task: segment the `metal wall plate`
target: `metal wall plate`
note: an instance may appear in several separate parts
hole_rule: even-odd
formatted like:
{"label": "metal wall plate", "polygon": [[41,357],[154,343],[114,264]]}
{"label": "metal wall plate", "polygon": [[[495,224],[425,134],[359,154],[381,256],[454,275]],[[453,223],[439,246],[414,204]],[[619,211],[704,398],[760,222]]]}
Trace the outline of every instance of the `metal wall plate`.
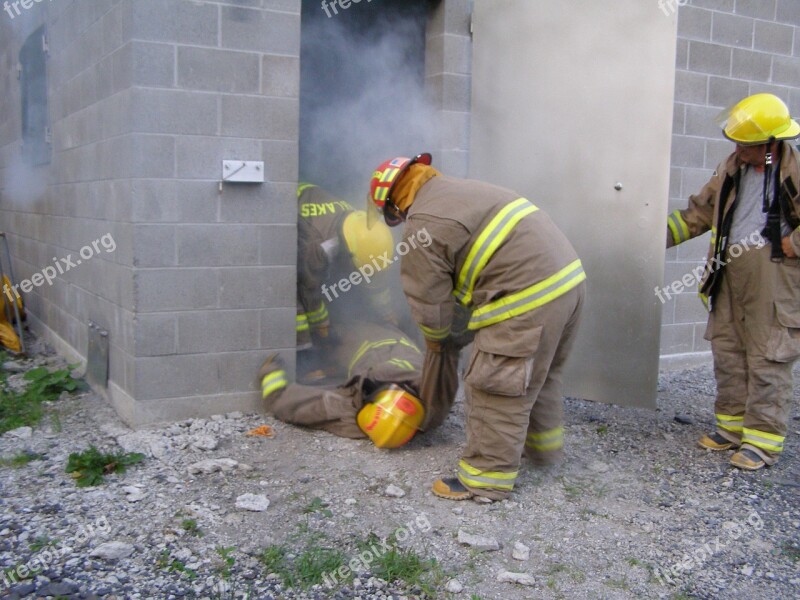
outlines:
{"label": "metal wall plate", "polygon": [[100,327],[96,324],[90,321],[88,328],[88,340],[87,363],[86,377],[91,386],[98,386],[106,390],[108,383],[109,355],[108,332]]}
{"label": "metal wall plate", "polygon": [[254,183],[262,183],[265,181],[264,170],[264,161],[227,160],[223,160],[222,175],[223,182]]}

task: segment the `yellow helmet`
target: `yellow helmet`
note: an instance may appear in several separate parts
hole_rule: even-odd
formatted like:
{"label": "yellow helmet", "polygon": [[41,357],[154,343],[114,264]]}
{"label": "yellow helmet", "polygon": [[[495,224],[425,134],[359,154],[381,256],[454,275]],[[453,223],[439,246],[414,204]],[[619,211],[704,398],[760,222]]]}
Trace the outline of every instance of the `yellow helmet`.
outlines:
{"label": "yellow helmet", "polygon": [[367,222],[367,215],[365,211],[353,211],[345,219],[342,225],[342,235],[356,270],[369,263],[377,257],[386,253],[391,255],[393,247],[393,238],[389,227],[382,223],[373,224],[371,230]]}
{"label": "yellow helmet", "polygon": [[755,145],[767,143],[774,140],[792,139],[800,135],[800,125],[792,119],[786,104],[775,95],[767,93],[759,93],[745,98],[733,106],[718,115],[717,122],[722,127],[725,137],[734,142],[741,145]]}
{"label": "yellow helmet", "polygon": [[415,434],[424,418],[424,409],[419,399],[409,392],[395,384],[389,384],[381,387],[371,396],[369,402],[358,412],[357,421],[359,427],[373,442],[378,448],[397,448],[407,443]]}

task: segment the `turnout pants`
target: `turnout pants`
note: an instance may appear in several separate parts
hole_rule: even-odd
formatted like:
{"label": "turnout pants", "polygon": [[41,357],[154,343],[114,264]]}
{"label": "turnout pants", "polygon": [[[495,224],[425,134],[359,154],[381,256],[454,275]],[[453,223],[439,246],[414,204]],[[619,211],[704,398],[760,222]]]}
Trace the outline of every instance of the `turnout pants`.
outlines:
{"label": "turnout pants", "polygon": [[799,269],[800,265],[788,258],[784,263],[771,263],[768,245],[761,249],[750,249],[731,261],[726,267],[710,314],[706,337],[711,341],[717,387],[715,410],[717,431],[728,440],[757,452],[769,466],[777,461],[784,446],[793,388],[792,366],[800,353],[800,330],[787,328],[779,322],[773,290],[780,289],[781,282],[775,280],[793,274],[786,269]]}
{"label": "turnout pants", "polygon": [[523,451],[537,464],[550,464],[559,461],[563,453],[563,400],[561,393],[563,370],[577,332],[585,291],[584,282],[566,294],[530,312],[478,330],[469,364],[465,373],[466,395],[466,426],[467,440],[458,469],[458,479],[474,494],[501,500],[508,496],[516,481]]}

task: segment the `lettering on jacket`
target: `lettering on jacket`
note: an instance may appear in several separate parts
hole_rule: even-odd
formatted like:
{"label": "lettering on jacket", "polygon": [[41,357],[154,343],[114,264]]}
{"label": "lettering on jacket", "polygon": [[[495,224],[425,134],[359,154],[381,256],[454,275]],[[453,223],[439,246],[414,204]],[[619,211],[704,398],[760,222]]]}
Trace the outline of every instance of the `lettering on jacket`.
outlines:
{"label": "lettering on jacket", "polygon": [[348,203],[344,201],[331,201],[333,202],[317,203],[304,203],[300,205],[300,216],[303,218],[322,216],[339,212],[348,212],[353,210],[353,207]]}

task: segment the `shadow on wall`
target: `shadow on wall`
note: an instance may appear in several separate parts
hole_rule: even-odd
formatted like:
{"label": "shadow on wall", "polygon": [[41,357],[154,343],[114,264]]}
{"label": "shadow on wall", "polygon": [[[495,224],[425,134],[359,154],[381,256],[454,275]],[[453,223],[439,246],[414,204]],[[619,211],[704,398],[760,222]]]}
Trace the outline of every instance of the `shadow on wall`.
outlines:
{"label": "shadow on wall", "polygon": [[365,201],[369,178],[375,167],[386,158],[400,154],[412,155],[432,148],[438,137],[438,123],[425,93],[424,76],[426,26],[433,7],[439,2],[428,0],[376,0],[350,4],[347,10],[332,11],[329,3],[327,12],[317,1],[303,1],[302,7],[301,84],[300,91],[300,179],[318,184],[361,208]]}

